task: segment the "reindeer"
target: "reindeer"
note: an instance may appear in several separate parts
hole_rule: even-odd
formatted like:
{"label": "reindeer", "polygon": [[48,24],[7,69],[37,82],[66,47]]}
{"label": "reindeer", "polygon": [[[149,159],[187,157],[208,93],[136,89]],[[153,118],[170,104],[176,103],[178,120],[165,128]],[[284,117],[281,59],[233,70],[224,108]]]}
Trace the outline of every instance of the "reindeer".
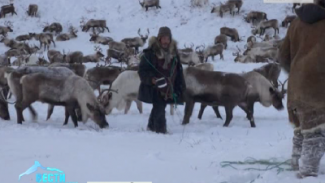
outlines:
{"label": "reindeer", "polygon": [[63,56],[63,60],[67,63],[77,63],[82,64],[83,60],[83,53],[79,51],[76,51],[71,53],[65,54]]}
{"label": "reindeer", "polygon": [[28,34],[23,34],[25,35],[20,35],[15,38],[16,41],[25,41],[30,40],[34,37],[32,35]]}
{"label": "reindeer", "polygon": [[104,59],[104,55],[102,54],[102,50],[99,46],[95,46],[94,48],[96,53],[91,55],[84,56],[83,61],[83,63],[90,62],[96,62],[96,63],[100,61],[103,57]]}
{"label": "reindeer", "polygon": [[71,26],[70,26],[69,30],[69,34],[65,33],[64,34],[60,34],[56,37],[56,41],[65,41],[69,40],[73,38],[77,38],[77,34],[78,30],[75,28]]}
{"label": "reindeer", "polygon": [[52,32],[50,33],[55,32],[56,34],[60,34],[61,33],[63,29],[61,24],[57,22],[55,22],[49,25],[48,23],[45,23],[45,25],[43,29],[43,32]]}
{"label": "reindeer", "polygon": [[[277,63],[269,63],[261,67],[254,69],[253,71],[257,72],[264,76],[265,78],[269,80],[274,87],[278,88],[279,85],[278,80],[279,77],[281,72],[281,68],[279,64]],[[285,90],[283,89],[281,90],[285,92]]]}
{"label": "reindeer", "polygon": [[31,34],[36,41],[37,39],[40,43],[40,47],[41,49],[44,44],[44,52],[46,49],[46,47],[48,51],[49,49],[49,47],[52,42],[55,48],[56,47],[53,37],[53,35],[49,33],[42,33],[38,34],[34,33],[30,33],[30,36]]}
{"label": "reindeer", "polygon": [[144,36],[140,34],[140,27],[138,30],[138,33],[140,37],[128,38],[123,39],[120,41],[126,44],[126,46],[130,47],[134,47],[135,48],[135,52],[136,54],[139,53],[139,47],[145,46],[143,45],[145,44],[150,32],[149,33],[149,29],[147,29],[148,34],[147,34]]}
{"label": "reindeer", "polygon": [[109,29],[106,24],[106,20],[100,20],[90,19],[86,24],[82,26],[82,31],[87,32],[89,32],[87,31],[91,28],[92,28],[94,33],[94,28],[100,28],[102,29],[101,32],[104,32],[106,28],[108,32],[110,32]]}
{"label": "reindeer", "polygon": [[278,20],[274,19],[272,19],[267,21],[261,22],[260,23],[256,28],[252,30],[252,33],[253,35],[260,34],[260,36],[264,34],[265,33],[265,29],[269,28],[273,28],[275,32],[274,31],[274,36],[276,36],[276,33],[277,31],[279,35],[279,29]]}
{"label": "reindeer", "polygon": [[221,2],[221,5],[216,7],[214,7],[212,8],[211,13],[219,13],[220,17],[222,18],[224,13],[226,12],[230,12],[230,14],[234,16],[235,14],[234,10],[235,8],[235,4],[231,3],[222,4]]}
{"label": "reindeer", "polygon": [[109,42],[114,41],[113,38],[109,37],[105,37],[101,36],[98,34],[94,32],[94,33],[90,35],[91,37],[89,41],[92,41],[99,44],[105,45],[109,45]]}
{"label": "reindeer", "polygon": [[109,67],[97,66],[87,70],[84,76],[84,77],[89,83],[93,90],[98,90],[98,92],[101,92],[100,87],[100,85],[104,84],[105,85],[111,85],[112,83],[118,76],[122,71],[123,70],[119,67]]}
{"label": "reindeer", "polygon": [[37,16],[38,6],[37,4],[30,4],[27,12],[26,12],[29,16],[34,17],[32,16],[36,17]]}
{"label": "reindeer", "polygon": [[252,11],[248,13],[244,18],[244,20],[248,23],[252,22],[253,24],[258,23],[264,20],[268,20],[267,18],[267,14],[263,12],[257,11]]}
{"label": "reindeer", "polygon": [[178,49],[178,53],[180,58],[181,63],[186,64],[197,64],[202,63],[203,59],[201,60],[197,51],[196,50],[194,51],[193,49],[194,45],[193,43],[189,46],[191,47],[187,47],[185,43],[184,47],[186,48],[182,49]]}
{"label": "reindeer", "polygon": [[299,6],[300,6],[304,3],[293,3],[292,10],[293,13],[298,5]]}
{"label": "reindeer", "polygon": [[[204,61],[207,62],[208,57],[210,57],[211,55],[213,62],[214,60],[214,56],[219,55],[220,55],[220,59],[224,60],[223,54],[224,46],[223,44],[215,44],[217,45],[210,46],[209,45],[206,49],[204,44],[203,46],[203,51],[204,49],[203,53]],[[203,56],[201,55],[200,55],[201,57]]]}
{"label": "reindeer", "polygon": [[9,4],[11,5],[7,5],[1,6],[0,18],[4,18],[6,14],[12,13],[11,14],[13,15],[14,14],[18,15],[17,14],[15,10],[15,8],[13,4]]}
{"label": "reindeer", "polygon": [[140,2],[140,0],[139,1],[139,5],[140,4],[142,8],[146,8],[146,11],[148,11],[148,8],[151,7],[156,7],[157,10],[158,8],[161,9],[160,2],[160,0],[143,0],[143,2]]}
{"label": "reindeer", "polygon": [[111,58],[115,58],[116,59],[120,62],[127,62],[127,60],[128,56],[134,54],[134,49],[130,48],[127,47],[125,43],[121,42],[118,42],[113,41],[109,42],[109,49],[107,51],[107,56],[105,60],[108,62],[109,62]]}
{"label": "reindeer", "polygon": [[237,53],[233,53],[234,57],[235,55],[236,57],[234,61],[236,62],[247,63],[255,63],[268,62],[268,59],[275,59],[277,53],[277,49],[275,48],[269,48],[265,49],[259,48],[255,49],[249,49],[244,52],[245,55],[240,55],[241,50],[237,47],[239,51]]}
{"label": "reindeer", "polygon": [[0,42],[4,43],[5,46],[12,48],[17,48],[18,46],[18,44],[15,40],[11,39],[6,38],[8,37],[1,36]]}
{"label": "reindeer", "polygon": [[[44,71],[25,74],[19,77],[21,90],[15,93],[17,100],[15,106],[17,113],[17,123],[22,125],[23,117],[23,110],[28,107],[33,103],[37,101],[48,103],[54,105],[58,105],[65,106],[68,113],[72,117],[75,127],[78,127],[77,118],[75,114],[75,109],[80,106],[82,113],[82,119],[85,123],[89,117],[102,128],[108,127],[103,108],[101,106],[97,101],[96,97],[86,80],[79,76],[75,75],[72,71],[67,68],[57,67],[53,67],[51,68],[42,68]],[[8,77],[9,83],[16,78],[11,72]],[[16,87],[9,84],[11,90]]]}
{"label": "reindeer", "polygon": [[12,25],[13,24],[9,21],[5,21],[4,25],[6,26],[0,26],[0,34],[4,36],[5,37],[6,37],[8,32],[13,32]]}
{"label": "reindeer", "polygon": [[202,70],[198,68],[192,67],[188,67],[183,70],[184,77],[186,84],[186,90],[184,94],[185,100],[185,112],[182,124],[184,125],[189,123],[193,110],[195,102],[199,102],[205,105],[220,106],[224,106],[226,111],[227,116],[224,125],[226,128],[232,120],[232,112],[235,106],[246,101],[246,97],[248,93],[250,85],[243,77],[238,74]]}
{"label": "reindeer", "polygon": [[219,43],[223,44],[225,49],[227,49],[227,36],[223,34],[221,34],[215,37],[214,44],[218,44]]}
{"label": "reindeer", "polygon": [[247,45],[252,45],[257,42],[256,37],[254,36],[249,36],[247,39]]}
{"label": "reindeer", "polygon": [[234,4],[237,9],[238,9],[237,14],[239,14],[240,10],[241,6],[242,8],[243,2],[242,0],[228,0],[227,3],[228,4]]}
{"label": "reindeer", "polygon": [[282,22],[282,27],[288,27],[289,24],[296,18],[298,17],[295,15],[290,15],[292,16],[288,15]]}
{"label": "reindeer", "polygon": [[222,27],[220,29],[220,34],[223,34],[232,38],[230,39],[235,42],[240,41],[241,41],[239,37],[239,35],[237,29],[234,28]]}
{"label": "reindeer", "polygon": [[[282,91],[280,91],[271,84],[269,80],[267,80],[264,76],[257,72],[253,71],[240,75],[251,85],[249,86],[246,96],[246,101],[238,104],[238,106],[246,112],[247,116],[246,116],[249,121],[250,121],[251,127],[256,127],[256,125],[254,119],[254,104],[255,102],[259,102],[265,107],[270,107],[272,104],[275,109],[279,110],[283,110],[284,106],[282,101],[285,95],[286,91],[285,89],[284,91],[284,84],[282,87]],[[201,119],[205,108],[208,105],[201,105],[201,108],[199,113],[198,118]],[[218,109],[218,106],[213,106],[213,108],[218,118],[221,118],[221,116]]]}
{"label": "reindeer", "polygon": [[61,63],[65,62],[64,61],[64,55],[59,52],[60,51],[52,50],[48,50],[47,55],[50,63],[58,63],[56,62]]}

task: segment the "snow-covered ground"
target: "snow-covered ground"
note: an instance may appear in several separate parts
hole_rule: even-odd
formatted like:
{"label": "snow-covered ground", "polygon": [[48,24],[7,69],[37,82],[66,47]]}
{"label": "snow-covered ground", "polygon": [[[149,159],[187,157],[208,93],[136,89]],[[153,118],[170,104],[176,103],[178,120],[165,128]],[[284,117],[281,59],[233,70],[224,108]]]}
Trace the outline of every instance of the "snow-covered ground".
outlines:
{"label": "snow-covered ground", "polygon": [[[16,113],[14,107],[10,106],[11,121],[0,120],[0,181],[8,183],[18,182],[18,176],[29,168],[37,160],[44,166],[59,168],[65,172],[67,182],[73,182],[84,183],[88,181],[151,181],[155,183],[296,183],[318,183],[325,182],[325,170],[324,159],[321,164],[319,177],[299,180],[295,177],[295,172],[285,171],[278,174],[276,169],[266,171],[242,170],[247,167],[258,168],[267,168],[261,165],[235,166],[237,170],[230,167],[221,167],[220,162],[225,161],[243,161],[250,156],[256,159],[268,159],[275,158],[279,161],[284,161],[291,158],[292,139],[293,131],[292,127],[288,122],[286,110],[278,111],[273,108],[264,108],[259,104],[255,104],[255,119],[257,127],[253,129],[245,118],[246,114],[237,107],[234,111],[234,118],[228,128],[221,127],[224,121],[216,118],[211,107],[207,108],[202,120],[197,119],[199,106],[197,103],[189,125],[181,126],[184,106],[178,106],[176,114],[172,117],[169,113],[169,106],[166,110],[169,135],[162,135],[146,131],[147,122],[151,109],[150,105],[144,104],[144,114],[139,114],[134,104],[126,116],[123,111],[114,110],[107,118],[110,125],[109,129],[99,130],[91,120],[75,129],[71,121],[67,126],[62,126],[64,119],[64,110],[61,106],[55,108],[54,113],[49,121],[45,121],[47,109],[47,104],[36,103],[32,105],[37,109],[38,117],[37,123],[32,122],[28,110],[23,111],[27,122],[17,126],[16,119]],[[177,40],[181,48],[186,43],[212,45],[215,37],[219,34],[219,28],[225,26],[236,28],[244,41],[250,35],[251,25],[243,21],[242,16],[252,10],[265,11],[270,19],[276,18],[281,22],[287,14],[291,14],[291,4],[264,4],[262,0],[246,0],[239,15],[233,17],[227,14],[222,18],[210,12],[213,3],[220,3],[215,0],[210,0],[211,5],[201,8],[190,8],[190,0],[161,0],[161,9],[152,8],[147,12],[141,8],[137,0],[14,0],[18,16],[8,16],[4,19],[0,19],[0,26],[7,20],[12,21],[14,26],[14,32],[8,34],[10,38],[31,32],[41,32],[43,22],[52,22],[56,21],[62,23],[64,32],[67,32],[69,24],[79,27],[78,38],[65,42],[57,42],[56,50],[75,51],[81,51],[85,54],[90,54],[94,52],[94,44],[89,42],[89,33],[84,33],[80,31],[79,23],[82,17],[106,19],[111,32],[103,34],[118,40],[127,37],[137,36],[137,31],[140,27],[144,32],[148,27],[151,35],[156,35],[160,26],[169,26],[172,30],[173,38]],[[246,41],[235,43],[229,41],[228,48],[224,54],[225,60],[221,61],[218,56],[216,61],[208,60],[215,65],[215,70],[238,73],[262,66],[264,64],[244,64],[234,63],[232,52],[237,51],[236,44],[242,49]],[[25,11],[30,3],[39,4],[40,18],[31,18],[26,16]],[[35,182],[35,174],[23,176],[20,182],[28,183]],[[280,37],[285,36],[286,28],[280,28]],[[4,45],[0,44],[1,54],[8,49]],[[286,80],[287,74],[281,73],[280,80]],[[222,116],[225,117],[224,109],[220,107]],[[1,5],[9,3],[2,0]],[[88,68],[95,66],[87,63]],[[108,47],[101,46],[105,51]],[[39,169],[38,172],[46,173]],[[274,34],[271,29],[269,33]]]}

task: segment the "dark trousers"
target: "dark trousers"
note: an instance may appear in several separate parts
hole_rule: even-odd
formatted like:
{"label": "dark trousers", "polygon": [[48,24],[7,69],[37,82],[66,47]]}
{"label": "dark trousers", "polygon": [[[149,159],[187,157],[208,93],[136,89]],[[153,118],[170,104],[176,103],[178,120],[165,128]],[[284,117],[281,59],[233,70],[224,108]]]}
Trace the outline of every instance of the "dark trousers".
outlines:
{"label": "dark trousers", "polygon": [[167,132],[166,125],[165,109],[167,104],[166,102],[157,90],[155,90],[153,96],[153,107],[149,118],[148,127],[149,130],[154,131],[158,133],[165,133]]}

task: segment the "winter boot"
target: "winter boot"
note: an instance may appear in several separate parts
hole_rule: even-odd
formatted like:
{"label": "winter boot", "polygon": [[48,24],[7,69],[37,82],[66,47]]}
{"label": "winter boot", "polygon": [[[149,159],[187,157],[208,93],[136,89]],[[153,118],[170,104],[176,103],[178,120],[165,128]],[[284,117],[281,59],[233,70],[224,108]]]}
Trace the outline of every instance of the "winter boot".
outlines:
{"label": "winter boot", "polygon": [[317,176],[318,174],[319,167],[320,161],[325,151],[325,135],[324,131],[319,130],[315,130],[317,131],[309,133],[304,133],[303,135],[304,137],[302,145],[302,151],[301,156],[302,164],[299,169],[299,173],[297,174],[298,178],[303,178],[309,176]]}
{"label": "winter boot", "polygon": [[293,170],[299,170],[299,160],[301,156],[302,147],[303,139],[303,135],[301,134],[301,130],[302,129],[298,128],[294,130],[293,144],[292,153],[291,165]]}

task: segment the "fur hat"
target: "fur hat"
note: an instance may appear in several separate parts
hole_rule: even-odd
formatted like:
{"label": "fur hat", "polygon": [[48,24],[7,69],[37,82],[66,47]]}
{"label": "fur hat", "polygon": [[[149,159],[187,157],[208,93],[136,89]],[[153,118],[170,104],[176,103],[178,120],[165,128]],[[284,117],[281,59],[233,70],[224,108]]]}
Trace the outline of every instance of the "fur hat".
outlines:
{"label": "fur hat", "polygon": [[172,39],[172,35],[171,31],[169,27],[160,27],[157,37],[159,41],[161,38],[161,37],[165,36],[169,36],[171,41]]}

